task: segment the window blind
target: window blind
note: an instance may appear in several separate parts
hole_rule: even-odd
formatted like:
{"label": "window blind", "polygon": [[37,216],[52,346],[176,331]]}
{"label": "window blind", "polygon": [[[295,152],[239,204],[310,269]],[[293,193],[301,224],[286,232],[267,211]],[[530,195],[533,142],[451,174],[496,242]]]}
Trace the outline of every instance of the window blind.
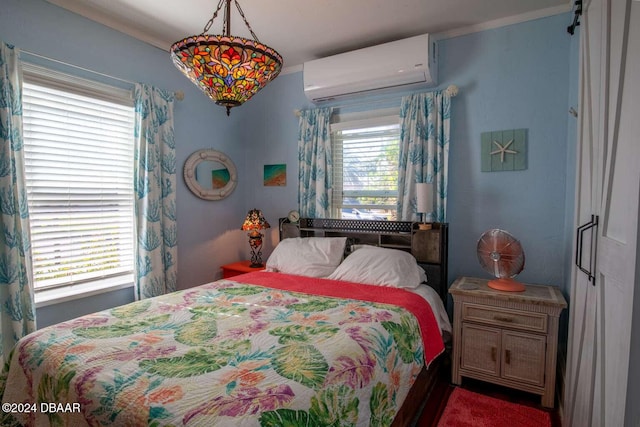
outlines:
{"label": "window blind", "polygon": [[133,270],[133,143],[134,113],[130,98],[123,98],[120,103],[113,100],[113,92],[108,96],[94,96],[84,87],[53,79],[49,85],[46,77],[32,78],[26,73],[23,88],[23,116],[24,148],[35,288],[39,289],[76,284],[125,274],[130,275]]}
{"label": "window blind", "polygon": [[398,177],[399,139],[399,120],[397,115],[339,123],[332,126],[333,176],[333,205],[337,217],[346,218],[379,219],[393,219],[396,209]]}

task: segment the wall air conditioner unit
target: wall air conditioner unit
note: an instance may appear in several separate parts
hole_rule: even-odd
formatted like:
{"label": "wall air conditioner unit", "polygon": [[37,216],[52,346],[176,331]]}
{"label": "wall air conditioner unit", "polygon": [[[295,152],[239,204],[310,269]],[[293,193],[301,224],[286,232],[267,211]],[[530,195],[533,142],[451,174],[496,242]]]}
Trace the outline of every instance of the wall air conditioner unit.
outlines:
{"label": "wall air conditioner unit", "polygon": [[321,102],[351,95],[391,88],[408,88],[433,86],[437,85],[437,59],[436,42],[426,34],[409,38],[306,62],[303,69],[304,91],[307,98],[313,102]]}

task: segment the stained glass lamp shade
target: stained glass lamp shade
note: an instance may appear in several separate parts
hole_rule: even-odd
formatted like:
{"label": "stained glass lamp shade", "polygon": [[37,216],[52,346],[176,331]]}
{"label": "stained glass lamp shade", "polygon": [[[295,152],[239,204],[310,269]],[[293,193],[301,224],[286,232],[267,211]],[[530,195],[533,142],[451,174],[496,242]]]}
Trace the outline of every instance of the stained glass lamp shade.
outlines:
{"label": "stained glass lamp shade", "polygon": [[[220,0],[218,7],[200,35],[190,36],[173,44],[170,49],[173,62],[179,70],[217,104],[226,107],[228,116],[231,108],[243,104],[280,73],[283,62],[281,55],[276,51],[260,42],[247,21],[237,0],[233,1],[255,40],[230,35],[230,0]],[[206,34],[220,10],[225,3],[224,35],[214,35]]]}
{"label": "stained glass lamp shade", "polygon": [[251,209],[248,213],[241,227],[241,230],[248,231],[249,241],[251,249],[251,262],[250,266],[255,268],[263,266],[261,256],[262,255],[261,251],[263,234],[259,230],[270,228],[270,224],[266,220],[260,210],[256,209]]}

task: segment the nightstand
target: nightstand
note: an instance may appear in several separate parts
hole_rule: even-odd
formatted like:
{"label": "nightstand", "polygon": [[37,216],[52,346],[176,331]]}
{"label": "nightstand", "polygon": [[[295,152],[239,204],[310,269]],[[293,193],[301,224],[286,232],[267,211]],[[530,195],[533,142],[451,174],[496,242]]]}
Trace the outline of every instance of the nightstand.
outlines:
{"label": "nightstand", "polygon": [[558,287],[527,284],[524,292],[506,292],[494,290],[487,286],[488,279],[461,277],[454,282],[449,290],[454,302],[454,322],[452,383],[460,385],[463,377],[473,378],[541,395],[542,406],[550,408],[554,406],[559,314],[568,305]]}
{"label": "nightstand", "polygon": [[258,271],[264,270],[265,268],[264,263],[262,267],[250,267],[251,261],[247,260],[224,265],[221,267],[223,271],[223,278],[230,278],[241,274]]}

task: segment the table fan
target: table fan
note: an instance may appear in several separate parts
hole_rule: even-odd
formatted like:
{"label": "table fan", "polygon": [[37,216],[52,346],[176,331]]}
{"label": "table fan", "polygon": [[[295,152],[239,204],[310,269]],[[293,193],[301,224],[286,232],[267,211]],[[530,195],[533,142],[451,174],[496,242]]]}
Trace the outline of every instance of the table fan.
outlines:
{"label": "table fan", "polygon": [[525,291],[525,285],[512,279],[523,270],[525,259],[523,248],[518,240],[508,232],[500,229],[491,229],[482,234],[478,242],[477,249],[477,253],[480,264],[485,270],[497,278],[488,282],[489,287],[501,291],[514,292]]}

